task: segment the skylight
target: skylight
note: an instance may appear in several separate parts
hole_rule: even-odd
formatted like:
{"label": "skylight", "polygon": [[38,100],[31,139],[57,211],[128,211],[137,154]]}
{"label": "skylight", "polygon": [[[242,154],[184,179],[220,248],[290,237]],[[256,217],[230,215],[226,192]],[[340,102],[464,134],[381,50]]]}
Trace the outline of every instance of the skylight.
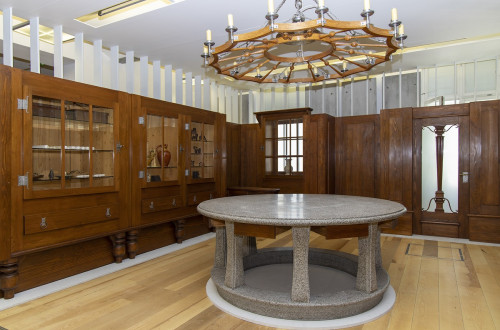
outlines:
{"label": "skylight", "polygon": [[185,0],[127,0],[86,15],[76,18],[75,20],[91,26],[97,28],[133,17],[143,14],[177,3],[184,1]]}

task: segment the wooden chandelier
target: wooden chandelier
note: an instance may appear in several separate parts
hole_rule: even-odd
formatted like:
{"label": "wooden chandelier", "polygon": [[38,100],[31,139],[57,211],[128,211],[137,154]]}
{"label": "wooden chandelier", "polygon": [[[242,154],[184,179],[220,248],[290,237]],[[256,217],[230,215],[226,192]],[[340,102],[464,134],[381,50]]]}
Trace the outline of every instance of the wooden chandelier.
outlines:
{"label": "wooden chandelier", "polygon": [[[361,15],[364,19],[357,21],[341,21],[326,18],[329,9],[324,6],[324,0],[314,0],[318,6],[302,10],[302,0],[295,0],[297,12],[292,19],[292,23],[276,23],[277,12],[286,0],[275,11],[273,1],[269,0],[269,10],[266,16],[269,24],[258,30],[241,34],[234,34],[237,30],[233,23],[233,15],[228,15],[228,42],[217,47],[211,39],[211,31],[207,30],[207,38],[202,56],[205,60],[205,64],[215,68],[218,73],[237,79],[262,83],[309,83],[332,79],[336,79],[371,70],[375,66],[391,59],[391,55],[403,46],[403,42],[406,38],[401,22],[397,18],[396,8],[392,10],[391,29],[381,29],[370,24],[369,18],[375,12],[369,8],[369,0],[365,0],[365,7]],[[304,10],[314,8],[319,19],[306,21]]]}

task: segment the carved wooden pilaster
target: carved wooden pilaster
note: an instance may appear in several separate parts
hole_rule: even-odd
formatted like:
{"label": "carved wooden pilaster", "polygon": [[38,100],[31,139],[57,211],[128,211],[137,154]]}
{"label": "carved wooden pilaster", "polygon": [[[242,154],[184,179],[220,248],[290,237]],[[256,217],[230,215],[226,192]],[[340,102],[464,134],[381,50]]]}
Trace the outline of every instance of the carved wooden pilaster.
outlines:
{"label": "carved wooden pilaster", "polygon": [[111,235],[110,238],[113,244],[113,254],[116,263],[121,263],[126,254],[126,248],[125,244],[126,240],[126,234],[124,233],[116,233],[118,234]]}
{"label": "carved wooden pilaster", "polygon": [[184,235],[184,231],[185,221],[184,219],[180,219],[182,220],[178,220],[174,221],[175,231],[175,236],[177,243],[182,243]]}
{"label": "carved wooden pilaster", "polygon": [[435,126],[436,142],[436,150],[437,172],[437,190],[435,193],[435,199],[436,207],[434,212],[444,212],[443,205],[445,200],[444,193],[442,189],[443,167],[444,138],[443,134],[445,133],[445,126]]}
{"label": "carved wooden pilaster", "polygon": [[133,230],[128,232],[127,233],[126,239],[127,251],[128,256],[130,259],[134,259],[137,254],[138,247],[137,242],[138,230]]}
{"label": "carved wooden pilaster", "polygon": [[0,289],[3,293],[4,299],[10,299],[14,297],[15,291],[19,278],[17,258],[13,258],[5,261],[0,261]]}

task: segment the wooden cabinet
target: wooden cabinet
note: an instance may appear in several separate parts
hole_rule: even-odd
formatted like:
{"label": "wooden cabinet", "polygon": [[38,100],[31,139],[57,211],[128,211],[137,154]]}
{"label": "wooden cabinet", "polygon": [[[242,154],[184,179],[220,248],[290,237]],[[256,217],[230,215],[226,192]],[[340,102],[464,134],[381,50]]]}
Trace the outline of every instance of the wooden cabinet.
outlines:
{"label": "wooden cabinet", "polygon": [[199,217],[195,207],[201,202],[219,196],[222,188],[218,184],[221,158],[220,154],[222,137],[219,132],[220,122],[225,122],[225,117],[219,114],[139,96],[132,96],[133,111],[132,120],[132,176],[133,180],[132,191],[132,228],[139,229],[153,225],[163,225],[172,227],[177,242],[182,242],[185,234],[185,228],[189,223],[190,219]]}

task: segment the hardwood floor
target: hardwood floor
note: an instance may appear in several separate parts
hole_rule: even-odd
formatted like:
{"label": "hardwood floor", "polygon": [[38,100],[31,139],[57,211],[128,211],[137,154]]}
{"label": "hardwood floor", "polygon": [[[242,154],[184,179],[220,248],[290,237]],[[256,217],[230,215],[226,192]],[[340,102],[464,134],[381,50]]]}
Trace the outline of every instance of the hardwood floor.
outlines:
{"label": "hardwood floor", "polygon": [[[0,312],[0,326],[10,330],[21,329],[231,329],[272,329],[243,321],[219,311],[206,297],[205,288],[213,261],[215,240],[212,239],[147,262]],[[391,283],[397,294],[396,302],[391,312],[374,321],[352,329],[500,329],[500,247],[443,242],[406,238],[383,236],[381,240],[384,266],[391,278]],[[357,253],[357,239],[327,240],[311,232],[311,247],[338,249],[350,253]],[[291,246],[291,233],[288,231],[278,236],[277,240],[258,239],[258,247]]]}

